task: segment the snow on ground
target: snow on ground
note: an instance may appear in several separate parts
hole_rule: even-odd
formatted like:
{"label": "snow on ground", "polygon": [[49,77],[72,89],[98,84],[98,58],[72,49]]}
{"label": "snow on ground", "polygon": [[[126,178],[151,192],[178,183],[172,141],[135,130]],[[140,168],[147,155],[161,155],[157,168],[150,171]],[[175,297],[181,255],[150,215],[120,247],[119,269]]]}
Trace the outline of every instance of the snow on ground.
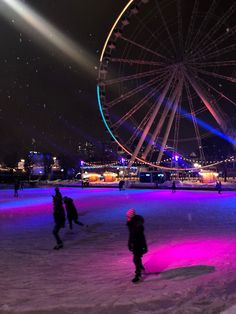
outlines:
{"label": "snow on ground", "polygon": [[[49,314],[70,314],[74,313],[99,314],[105,313],[112,314],[154,314],[235,313],[236,303],[236,192],[224,192],[220,195],[213,191],[178,191],[174,194],[169,190],[130,190],[120,191],[116,188],[61,188],[62,196],[69,196],[74,199],[80,214],[80,220],[89,225],[88,229],[75,225],[72,234],[67,227],[61,232],[65,247],[58,251],[53,250],[55,243],[52,233],[53,224],[52,213],[52,200],[53,188],[36,188],[22,190],[18,199],[13,197],[13,190],[0,190],[0,313]],[[149,251],[144,258],[145,272],[142,282],[135,284],[131,282],[134,272],[131,255],[127,248],[128,231],[125,222],[125,213],[131,206],[145,218],[145,230]]]}

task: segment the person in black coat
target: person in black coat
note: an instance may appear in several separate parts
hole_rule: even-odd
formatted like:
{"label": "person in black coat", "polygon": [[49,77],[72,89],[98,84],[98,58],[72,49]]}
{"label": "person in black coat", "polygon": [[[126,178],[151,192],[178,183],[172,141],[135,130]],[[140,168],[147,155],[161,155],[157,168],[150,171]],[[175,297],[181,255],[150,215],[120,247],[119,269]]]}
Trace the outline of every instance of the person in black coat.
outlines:
{"label": "person in black coat", "polygon": [[176,182],[174,180],[172,183],[172,193],[175,193],[176,191]]}
{"label": "person in black coat", "polygon": [[118,185],[119,187],[120,192],[122,190],[124,190],[125,181],[124,180],[120,180]]}
{"label": "person in black coat", "polygon": [[67,217],[69,224],[70,229],[72,230],[72,222],[73,222],[79,225],[84,226],[84,224],[78,220],[78,214],[74,203],[72,199],[68,197],[64,197],[63,199],[65,206],[67,214]]}
{"label": "person in black coat", "polygon": [[20,183],[19,180],[16,180],[14,184],[14,197],[18,197],[19,195],[18,196],[18,191],[20,187]]}
{"label": "person in black coat", "polygon": [[145,237],[144,232],[144,218],[141,216],[136,214],[134,209],[129,209],[127,213],[127,225],[129,232],[128,248],[133,254],[133,261],[135,265],[135,276],[132,281],[133,282],[137,282],[140,280],[141,276],[141,271],[145,269],[142,263],[142,256],[148,251]]}
{"label": "person in black coat", "polygon": [[216,189],[218,192],[218,194],[221,194],[222,188],[222,186],[221,181],[217,181],[216,185]]}
{"label": "person in black coat", "polygon": [[53,230],[53,234],[56,240],[57,244],[57,245],[53,248],[57,250],[63,248],[63,243],[59,235],[59,233],[60,229],[65,227],[65,214],[62,199],[59,194],[55,194],[57,195],[53,196],[53,215],[55,224]]}
{"label": "person in black coat", "polygon": [[56,187],[55,190],[55,196],[58,198],[62,201],[62,195],[58,187]]}

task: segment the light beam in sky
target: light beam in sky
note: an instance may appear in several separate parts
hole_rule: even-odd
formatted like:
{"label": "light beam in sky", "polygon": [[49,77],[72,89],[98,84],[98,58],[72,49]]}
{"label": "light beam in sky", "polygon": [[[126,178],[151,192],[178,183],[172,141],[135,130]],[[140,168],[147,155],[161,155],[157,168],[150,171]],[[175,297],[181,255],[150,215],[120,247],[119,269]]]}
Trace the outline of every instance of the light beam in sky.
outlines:
{"label": "light beam in sky", "polygon": [[[89,56],[89,53],[84,51],[84,54],[80,53],[83,49],[76,43],[62,32],[50,23],[43,17],[34,10],[27,5],[21,1],[17,0],[0,0],[0,14],[6,18],[12,20],[12,14],[15,13],[17,18],[17,23],[14,23],[16,26],[31,34],[34,30],[39,34],[46,40],[49,45],[52,45],[58,49],[64,55],[68,57],[78,65],[89,71],[94,71],[93,65],[97,63],[93,56]],[[42,38],[37,38],[37,40],[41,45],[45,46],[45,41],[42,41]],[[36,41],[36,36],[34,36]]]}

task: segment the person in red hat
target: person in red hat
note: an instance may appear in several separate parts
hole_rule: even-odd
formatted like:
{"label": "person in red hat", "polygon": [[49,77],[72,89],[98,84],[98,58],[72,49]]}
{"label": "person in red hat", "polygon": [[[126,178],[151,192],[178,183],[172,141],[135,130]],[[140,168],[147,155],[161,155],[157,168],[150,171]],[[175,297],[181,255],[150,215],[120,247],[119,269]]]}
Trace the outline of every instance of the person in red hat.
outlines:
{"label": "person in red hat", "polygon": [[148,251],[145,237],[144,232],[144,219],[141,215],[137,215],[134,209],[132,208],[128,210],[126,214],[127,218],[127,225],[129,232],[128,248],[133,254],[133,261],[135,265],[135,276],[132,280],[133,283],[138,282],[140,279],[142,270],[146,270],[145,269],[142,263],[142,256]]}

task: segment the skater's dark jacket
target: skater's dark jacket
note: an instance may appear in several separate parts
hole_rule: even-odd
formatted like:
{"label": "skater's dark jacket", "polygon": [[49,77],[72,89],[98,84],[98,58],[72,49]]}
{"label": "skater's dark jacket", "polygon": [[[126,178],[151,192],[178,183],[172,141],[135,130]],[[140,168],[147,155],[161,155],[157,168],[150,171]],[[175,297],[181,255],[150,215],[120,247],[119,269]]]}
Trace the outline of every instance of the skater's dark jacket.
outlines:
{"label": "skater's dark jacket", "polygon": [[67,216],[68,220],[75,220],[73,219],[77,220],[78,218],[78,214],[76,208],[72,199],[68,197],[65,197],[64,199],[65,209],[66,207]]}
{"label": "skater's dark jacket", "polygon": [[127,222],[127,224],[129,231],[129,235],[128,246],[129,250],[133,252],[134,255],[142,255],[148,252],[145,236],[144,233],[144,219],[142,216],[138,215],[134,215],[131,219],[131,220]]}
{"label": "skater's dark jacket", "polygon": [[60,227],[64,227],[65,225],[65,214],[63,205],[62,200],[61,198],[57,196],[53,196],[53,212],[54,220],[56,224],[62,226]]}

